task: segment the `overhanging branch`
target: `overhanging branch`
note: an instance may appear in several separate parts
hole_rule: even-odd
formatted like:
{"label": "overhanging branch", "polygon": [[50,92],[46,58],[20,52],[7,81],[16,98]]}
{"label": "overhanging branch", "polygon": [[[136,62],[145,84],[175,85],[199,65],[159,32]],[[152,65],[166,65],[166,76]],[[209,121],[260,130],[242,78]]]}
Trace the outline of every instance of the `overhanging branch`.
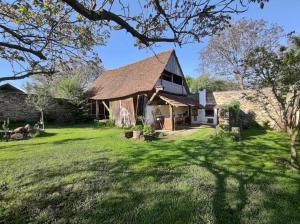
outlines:
{"label": "overhanging branch", "polygon": [[39,51],[36,51],[19,45],[13,44],[2,42],[0,42],[0,46],[6,47],[8,48],[15,49],[21,51],[28,52],[38,57],[43,60],[44,60],[48,59]]}
{"label": "overhanging branch", "polygon": [[144,45],[149,46],[151,42],[178,42],[178,38],[165,38],[155,37],[151,38],[144,35],[139,32],[135,29],[128,23],[120,17],[117,15],[104,9],[97,10],[97,11],[85,8],[85,6],[75,0],[62,0],[70,6],[77,12],[90,20],[95,21],[102,21],[100,20],[112,21],[118,24],[119,25],[133,36],[140,40]]}
{"label": "overhanging branch", "polygon": [[4,81],[14,80],[18,80],[30,77],[30,76],[42,74],[53,74],[56,72],[52,70],[47,70],[49,71],[30,71],[22,75],[18,75],[8,76],[0,77],[0,83]]}

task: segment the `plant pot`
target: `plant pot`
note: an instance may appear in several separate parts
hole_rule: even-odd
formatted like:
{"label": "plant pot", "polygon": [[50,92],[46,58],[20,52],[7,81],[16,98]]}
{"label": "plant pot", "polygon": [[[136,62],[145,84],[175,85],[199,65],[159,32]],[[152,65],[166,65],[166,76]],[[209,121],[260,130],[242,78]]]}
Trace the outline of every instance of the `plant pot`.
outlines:
{"label": "plant pot", "polygon": [[127,138],[132,138],[133,136],[133,131],[124,131],[124,137]]}
{"label": "plant pot", "polygon": [[133,138],[135,139],[139,139],[142,134],[142,131],[133,131]]}
{"label": "plant pot", "polygon": [[155,136],[153,135],[144,135],[144,140],[146,141],[150,141],[154,140]]}

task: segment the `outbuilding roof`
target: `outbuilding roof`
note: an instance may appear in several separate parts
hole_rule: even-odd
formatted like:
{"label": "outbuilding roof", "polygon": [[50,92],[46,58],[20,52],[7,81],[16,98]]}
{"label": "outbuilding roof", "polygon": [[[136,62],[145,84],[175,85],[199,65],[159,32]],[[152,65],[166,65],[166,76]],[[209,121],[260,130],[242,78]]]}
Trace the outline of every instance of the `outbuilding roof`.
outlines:
{"label": "outbuilding roof", "polygon": [[9,83],[5,83],[7,84],[0,85],[0,92],[9,92],[20,93],[24,94],[26,93],[22,90],[14,86]]}

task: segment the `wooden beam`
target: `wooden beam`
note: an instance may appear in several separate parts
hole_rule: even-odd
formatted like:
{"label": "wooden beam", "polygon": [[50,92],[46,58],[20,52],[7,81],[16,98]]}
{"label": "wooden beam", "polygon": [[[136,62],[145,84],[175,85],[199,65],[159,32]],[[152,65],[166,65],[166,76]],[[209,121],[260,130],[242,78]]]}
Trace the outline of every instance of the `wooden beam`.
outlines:
{"label": "wooden beam", "polygon": [[171,121],[171,129],[172,131],[175,130],[175,124],[173,114],[173,106],[169,104],[170,117]]}
{"label": "wooden beam", "polygon": [[188,112],[189,120],[190,126],[192,124],[192,120],[191,111],[191,106],[188,107]]}
{"label": "wooden beam", "polygon": [[103,104],[105,108],[109,111],[109,108],[105,102],[106,101],[102,101]]}
{"label": "wooden beam", "polygon": [[96,119],[100,118],[99,117],[99,104],[97,99],[96,101]]}

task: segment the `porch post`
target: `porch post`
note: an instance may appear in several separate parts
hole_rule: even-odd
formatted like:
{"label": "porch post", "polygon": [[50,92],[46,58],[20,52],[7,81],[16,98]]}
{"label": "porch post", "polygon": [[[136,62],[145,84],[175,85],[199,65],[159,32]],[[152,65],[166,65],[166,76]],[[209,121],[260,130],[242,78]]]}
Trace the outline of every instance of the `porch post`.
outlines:
{"label": "porch post", "polygon": [[170,115],[171,123],[171,129],[172,131],[175,130],[175,124],[173,114],[173,106],[169,104]]}
{"label": "porch post", "polygon": [[99,103],[97,99],[96,101],[96,119],[100,118],[99,117]]}
{"label": "porch post", "polygon": [[191,106],[188,107],[189,123],[191,125],[192,124],[192,120],[191,111]]}

